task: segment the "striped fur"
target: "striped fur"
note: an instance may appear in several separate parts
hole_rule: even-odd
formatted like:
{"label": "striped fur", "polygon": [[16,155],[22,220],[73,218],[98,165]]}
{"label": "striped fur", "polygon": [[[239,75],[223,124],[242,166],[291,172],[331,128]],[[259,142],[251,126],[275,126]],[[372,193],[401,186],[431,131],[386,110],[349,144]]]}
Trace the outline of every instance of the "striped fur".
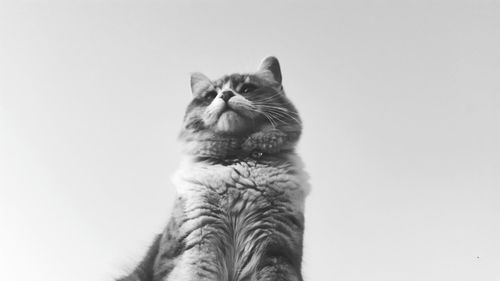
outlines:
{"label": "striped fur", "polygon": [[[272,57],[265,59],[257,73],[244,75],[234,74],[212,82],[202,74],[193,74],[192,81],[193,100],[187,110],[181,137],[185,144],[185,156],[173,179],[178,195],[170,221],[162,234],[158,236],[143,260],[133,273],[119,281],[260,281],[275,280],[301,281],[302,242],[304,227],[304,200],[309,190],[307,180],[300,158],[294,152],[294,147],[300,135],[301,123],[296,110],[283,92],[278,61]],[[222,94],[230,90],[233,96],[228,100],[224,100]]]}

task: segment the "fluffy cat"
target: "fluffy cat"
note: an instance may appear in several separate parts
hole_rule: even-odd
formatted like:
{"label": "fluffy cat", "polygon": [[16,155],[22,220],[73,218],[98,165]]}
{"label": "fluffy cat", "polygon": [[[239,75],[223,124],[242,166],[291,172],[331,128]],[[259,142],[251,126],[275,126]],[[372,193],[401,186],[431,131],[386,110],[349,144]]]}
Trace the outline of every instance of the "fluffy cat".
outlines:
{"label": "fluffy cat", "polygon": [[251,74],[232,74],[213,81],[199,72],[191,75],[191,87],[193,98],[186,111],[180,138],[184,144],[184,159],[173,179],[178,195],[171,218],[163,233],[158,235],[142,261],[130,275],[118,280],[125,281],[275,281],[302,281],[301,268],[304,223],[304,200],[308,192],[308,186],[300,159],[293,150],[300,136],[302,127],[297,111],[283,91],[281,72],[278,60],[274,57],[267,57],[256,72]]}

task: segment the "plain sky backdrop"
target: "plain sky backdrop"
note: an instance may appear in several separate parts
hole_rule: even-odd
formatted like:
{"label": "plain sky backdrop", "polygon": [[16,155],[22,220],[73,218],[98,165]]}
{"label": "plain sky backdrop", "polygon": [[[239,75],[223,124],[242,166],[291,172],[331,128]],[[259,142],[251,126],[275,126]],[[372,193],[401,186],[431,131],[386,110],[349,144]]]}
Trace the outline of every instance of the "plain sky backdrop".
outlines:
{"label": "plain sky backdrop", "polygon": [[304,270],[305,280],[380,281],[500,280],[500,5],[498,1],[262,1],[0,1],[0,281],[109,281],[132,268],[168,219],[175,192],[169,178],[178,165],[180,156],[177,138],[184,110],[190,98],[188,84],[189,72],[200,71],[213,78],[232,72],[254,71],[262,58],[272,54],[281,60],[285,89],[303,116],[305,128],[299,148],[311,177],[312,191],[307,201]]}

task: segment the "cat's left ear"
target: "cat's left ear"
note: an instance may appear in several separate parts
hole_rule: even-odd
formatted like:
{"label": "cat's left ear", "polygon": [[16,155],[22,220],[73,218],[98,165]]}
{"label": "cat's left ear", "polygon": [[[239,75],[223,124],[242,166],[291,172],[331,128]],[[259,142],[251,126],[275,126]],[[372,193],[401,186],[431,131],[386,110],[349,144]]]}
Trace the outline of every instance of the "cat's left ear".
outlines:
{"label": "cat's left ear", "polygon": [[197,72],[191,74],[190,82],[191,90],[193,97],[195,97],[199,95],[203,90],[207,88],[211,85],[211,81],[208,77],[201,73]]}
{"label": "cat's left ear", "polygon": [[259,69],[259,71],[266,72],[264,71],[269,71],[272,75],[275,81],[276,81],[281,84],[282,82],[282,78],[281,71],[278,59],[277,58],[273,56],[269,56],[264,59],[261,63]]}

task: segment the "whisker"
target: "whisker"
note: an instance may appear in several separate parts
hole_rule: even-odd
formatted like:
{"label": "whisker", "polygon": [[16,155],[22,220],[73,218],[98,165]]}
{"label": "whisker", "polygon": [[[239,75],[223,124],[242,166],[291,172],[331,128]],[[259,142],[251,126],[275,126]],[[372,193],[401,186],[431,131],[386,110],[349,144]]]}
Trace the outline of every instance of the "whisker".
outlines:
{"label": "whisker", "polygon": [[284,118],[288,118],[293,120],[299,123],[301,123],[300,119],[298,118],[298,114],[294,112],[286,111],[283,109],[278,107],[268,106],[263,106],[262,109],[269,112],[270,113],[274,113],[272,114],[278,115]]}
{"label": "whisker", "polygon": [[277,126],[275,121],[273,121],[273,117],[270,116],[270,115],[263,112],[261,112],[264,117],[269,120],[270,123],[273,128],[275,129]]}
{"label": "whisker", "polygon": [[286,118],[284,116],[280,115],[275,112],[271,111],[267,111],[266,114],[268,114],[273,120],[278,121],[283,124],[284,122],[286,125],[287,121]]}
{"label": "whisker", "polygon": [[275,93],[277,94],[274,94],[270,96],[262,98],[263,97],[256,97],[252,98],[252,101],[269,101],[275,99],[281,95],[280,93]]}
{"label": "whisker", "polygon": [[256,112],[263,115],[270,123],[273,128],[276,128],[276,124],[274,118],[270,116],[270,115],[265,112],[255,109],[248,109],[251,111]]}
{"label": "whisker", "polygon": [[299,116],[295,113],[285,111],[271,108],[268,108],[268,110],[275,112],[281,115],[290,117],[291,118],[295,118]]}

